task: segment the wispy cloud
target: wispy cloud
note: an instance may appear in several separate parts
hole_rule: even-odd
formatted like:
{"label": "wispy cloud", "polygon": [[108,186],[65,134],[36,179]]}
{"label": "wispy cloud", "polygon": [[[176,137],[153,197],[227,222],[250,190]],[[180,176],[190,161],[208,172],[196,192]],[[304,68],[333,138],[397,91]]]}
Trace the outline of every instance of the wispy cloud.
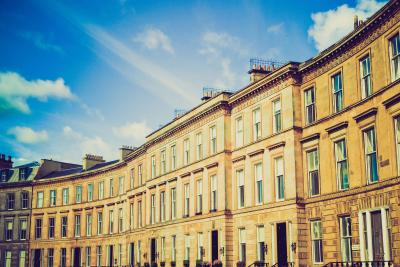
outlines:
{"label": "wispy cloud", "polygon": [[159,29],[154,27],[150,27],[142,32],[137,34],[133,39],[134,42],[138,42],[139,43],[144,47],[150,50],[154,50],[161,49],[171,54],[174,54],[175,52],[170,39],[164,32]]}
{"label": "wispy cloud", "polygon": [[113,133],[118,137],[136,145],[143,143],[145,140],[146,135],[147,135],[153,130],[147,125],[146,121],[141,121],[143,122],[130,122],[120,126],[112,128]]}
{"label": "wispy cloud", "polygon": [[334,9],[322,12],[313,13],[311,16],[314,24],[308,29],[308,35],[315,43],[316,48],[320,51],[325,49],[343,37],[353,29],[353,18],[355,14],[361,19],[365,19],[370,16],[385,4],[385,2],[381,2],[374,0],[358,0],[355,7],[350,7],[346,4],[340,6]]}
{"label": "wispy cloud", "polygon": [[279,24],[274,24],[268,27],[267,26],[267,31],[268,33],[272,33],[276,34],[282,32],[283,30],[284,23],[277,23]]}
{"label": "wispy cloud", "polygon": [[131,49],[121,41],[111,35],[100,27],[93,25],[86,25],[84,28],[87,34],[123,61],[132,67],[140,71],[148,77],[162,85],[166,89],[172,93],[176,94],[191,105],[197,102],[195,95],[188,90],[188,84],[177,78],[170,72],[142,56]]}
{"label": "wispy cloud", "polygon": [[232,58],[238,56],[243,58],[248,56],[248,49],[239,38],[230,34],[224,32],[220,33],[219,32],[207,31],[202,35],[201,40],[202,45],[199,51],[200,54],[205,56],[210,64],[216,64],[219,66],[221,75],[216,78],[213,85],[218,88],[225,89],[231,89],[238,85],[238,83],[242,83],[241,76],[236,74],[232,69]]}
{"label": "wispy cloud", "polygon": [[31,42],[38,48],[43,50],[47,50],[56,52],[62,54],[64,54],[64,50],[60,46],[56,45],[45,39],[45,37],[40,33],[36,32],[32,32],[26,31],[28,32],[23,32],[19,33],[20,36],[25,39]]}
{"label": "wispy cloud", "polygon": [[47,131],[44,130],[40,131],[34,131],[33,129],[28,127],[17,126],[10,129],[9,129],[7,133],[14,136],[16,140],[17,141],[24,144],[35,144],[44,142],[48,140],[48,135]]}
{"label": "wispy cloud", "polygon": [[67,142],[73,142],[77,144],[74,148],[73,155],[70,156],[73,158],[79,157],[85,154],[93,154],[100,155],[108,157],[115,157],[117,149],[114,149],[112,145],[104,140],[104,139],[98,136],[87,136],[75,130],[69,126],[65,126],[63,129],[63,135]]}
{"label": "wispy cloud", "polygon": [[202,41],[203,47],[199,50],[200,54],[207,55],[217,56],[221,53],[221,49],[227,49],[235,52],[239,54],[239,55],[243,55],[247,54],[247,48],[243,45],[241,41],[238,37],[231,35],[227,33],[220,33],[211,31],[207,31],[202,36]]}
{"label": "wispy cloud", "polygon": [[33,98],[43,102],[48,100],[50,98],[71,100],[75,98],[70,89],[64,82],[63,78],[59,78],[55,80],[42,80],[40,79],[28,81],[18,73],[12,72],[0,72],[0,111],[12,110],[16,110],[23,113],[29,114],[31,111],[27,101],[29,98]]}

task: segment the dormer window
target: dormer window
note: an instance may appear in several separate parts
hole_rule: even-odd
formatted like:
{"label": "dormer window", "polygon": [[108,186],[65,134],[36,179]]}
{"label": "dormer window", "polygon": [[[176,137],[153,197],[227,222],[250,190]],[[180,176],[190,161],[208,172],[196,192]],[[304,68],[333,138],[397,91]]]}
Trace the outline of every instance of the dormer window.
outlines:
{"label": "dormer window", "polygon": [[26,174],[26,170],[23,168],[21,168],[19,174],[20,181],[21,180],[25,180],[26,176],[25,178]]}
{"label": "dormer window", "polygon": [[2,170],[1,173],[1,182],[6,182],[7,178],[7,170]]}

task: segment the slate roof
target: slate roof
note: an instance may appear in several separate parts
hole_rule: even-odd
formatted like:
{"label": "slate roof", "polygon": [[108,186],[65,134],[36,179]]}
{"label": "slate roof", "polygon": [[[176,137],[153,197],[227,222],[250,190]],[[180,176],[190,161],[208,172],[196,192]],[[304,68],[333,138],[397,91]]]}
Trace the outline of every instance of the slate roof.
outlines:
{"label": "slate roof", "polygon": [[90,171],[102,168],[107,166],[112,165],[120,161],[118,160],[112,160],[114,161],[105,162],[97,164],[94,166],[86,170],[83,170],[83,167],[81,166],[75,168],[71,168],[58,171],[54,171],[49,174],[45,176],[40,178],[40,179],[44,179],[55,178],[70,175],[83,173],[87,171]]}

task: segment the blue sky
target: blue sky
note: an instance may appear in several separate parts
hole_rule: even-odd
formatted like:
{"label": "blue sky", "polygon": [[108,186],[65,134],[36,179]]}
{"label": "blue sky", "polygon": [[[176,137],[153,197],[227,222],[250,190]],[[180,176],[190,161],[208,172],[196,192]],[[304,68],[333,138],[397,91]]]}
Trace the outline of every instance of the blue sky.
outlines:
{"label": "blue sky", "polygon": [[117,158],[120,145],[141,145],[146,134],[171,120],[175,109],[188,109],[199,103],[204,86],[234,90],[244,87],[248,82],[249,58],[256,57],[281,61],[304,61],[339,39],[351,30],[354,13],[365,20],[385,3],[377,0],[344,1],[336,0],[258,1],[254,0],[232,1],[132,1],[126,0],[94,1],[24,1],[0,0],[0,152],[13,156],[17,164],[44,158],[78,162],[86,152],[102,155],[108,160]]}

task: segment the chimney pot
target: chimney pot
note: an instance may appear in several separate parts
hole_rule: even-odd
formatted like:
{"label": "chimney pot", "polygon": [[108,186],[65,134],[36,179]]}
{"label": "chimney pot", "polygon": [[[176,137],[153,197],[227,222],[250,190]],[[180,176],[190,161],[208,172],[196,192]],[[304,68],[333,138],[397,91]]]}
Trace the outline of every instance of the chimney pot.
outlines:
{"label": "chimney pot", "polygon": [[358,28],[359,24],[358,16],[356,14],[354,17],[354,30]]}

